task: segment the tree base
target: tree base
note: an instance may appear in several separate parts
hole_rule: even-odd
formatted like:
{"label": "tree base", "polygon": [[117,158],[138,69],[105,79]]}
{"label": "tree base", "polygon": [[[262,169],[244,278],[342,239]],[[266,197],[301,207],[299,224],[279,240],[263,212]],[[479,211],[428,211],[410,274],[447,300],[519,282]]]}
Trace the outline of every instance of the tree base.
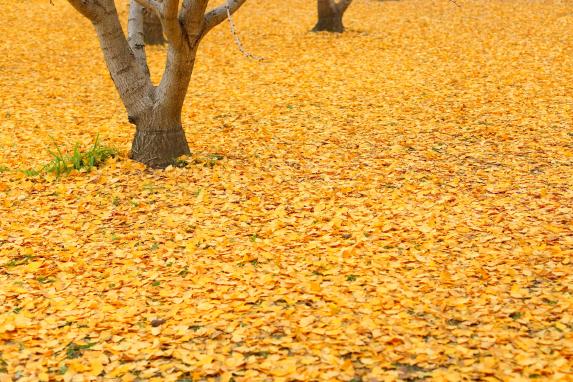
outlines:
{"label": "tree base", "polygon": [[326,31],[328,32],[341,33],[345,30],[342,21],[342,17],[330,17],[328,18],[319,18],[317,23],[312,30],[314,32]]}
{"label": "tree base", "polygon": [[170,165],[173,165],[178,157],[191,154],[183,129],[180,125],[178,128],[169,130],[151,130],[137,129],[132,144],[130,158],[138,162],[140,162],[151,168],[164,168]]}

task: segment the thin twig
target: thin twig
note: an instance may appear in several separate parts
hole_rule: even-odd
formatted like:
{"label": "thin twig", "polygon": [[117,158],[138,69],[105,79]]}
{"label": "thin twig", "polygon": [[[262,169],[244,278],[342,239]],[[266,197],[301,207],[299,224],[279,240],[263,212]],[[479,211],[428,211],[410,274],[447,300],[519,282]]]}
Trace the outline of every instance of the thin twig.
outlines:
{"label": "thin twig", "polygon": [[250,53],[245,50],[236,32],[236,30],[234,22],[233,22],[230,10],[229,3],[230,0],[228,0],[225,6],[226,11],[227,13],[227,17],[229,21],[230,27],[231,32],[234,38],[235,42],[238,47],[240,51],[245,57],[253,59],[257,61],[263,61],[264,59],[263,57],[257,56]]}

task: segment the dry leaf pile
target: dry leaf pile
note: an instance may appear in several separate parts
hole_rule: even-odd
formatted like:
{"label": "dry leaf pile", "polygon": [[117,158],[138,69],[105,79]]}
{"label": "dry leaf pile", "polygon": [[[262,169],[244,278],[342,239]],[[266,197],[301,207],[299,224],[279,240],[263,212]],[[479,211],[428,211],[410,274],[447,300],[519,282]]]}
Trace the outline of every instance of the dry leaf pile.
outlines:
{"label": "dry leaf pile", "polygon": [[[0,381],[176,381],[415,381],[479,381],[573,380],[573,29],[573,5],[563,1],[462,1],[459,7],[447,1],[355,1],[345,16],[348,32],[338,35],[308,33],[315,20],[314,1],[249,1],[236,17],[237,29],[247,50],[266,59],[261,63],[242,57],[223,23],[203,43],[183,117],[193,155],[186,167],[150,172],[122,155],[97,170],[56,179],[50,176],[30,177],[17,170],[45,164],[53,138],[61,147],[88,146],[99,132],[101,141],[127,152],[133,131],[111,83],[92,28],[62,0],[0,0],[0,81],[3,85],[0,121]],[[162,47],[147,50],[157,80],[164,61]]]}

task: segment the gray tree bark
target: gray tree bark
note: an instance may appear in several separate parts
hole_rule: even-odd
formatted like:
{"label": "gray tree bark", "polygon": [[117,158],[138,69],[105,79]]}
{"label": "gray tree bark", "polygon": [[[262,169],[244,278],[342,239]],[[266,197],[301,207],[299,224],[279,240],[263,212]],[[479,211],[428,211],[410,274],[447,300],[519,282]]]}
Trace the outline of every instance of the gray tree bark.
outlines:
{"label": "gray tree bark", "polygon": [[[153,168],[163,168],[173,163],[178,156],[191,154],[181,122],[181,114],[185,98],[190,82],[198,46],[202,38],[214,27],[227,18],[227,12],[232,14],[244,4],[246,0],[228,0],[227,4],[206,12],[209,0],[184,0],[180,6],[179,0],[131,0],[128,25],[128,38],[126,38],[120,23],[114,0],[67,0],[70,4],[91,21],[98,37],[105,61],[113,81],[127,112],[129,121],[136,126],[130,157]],[[152,10],[159,18],[168,43],[166,67],[159,85],[155,87],[151,82],[145,53],[144,30],[144,8]]]}
{"label": "gray tree bark", "polygon": [[313,29],[314,32],[322,31],[335,32],[340,33],[344,31],[344,28],[342,20],[344,13],[353,0],[339,0],[338,2],[335,0],[317,0],[318,20]]}

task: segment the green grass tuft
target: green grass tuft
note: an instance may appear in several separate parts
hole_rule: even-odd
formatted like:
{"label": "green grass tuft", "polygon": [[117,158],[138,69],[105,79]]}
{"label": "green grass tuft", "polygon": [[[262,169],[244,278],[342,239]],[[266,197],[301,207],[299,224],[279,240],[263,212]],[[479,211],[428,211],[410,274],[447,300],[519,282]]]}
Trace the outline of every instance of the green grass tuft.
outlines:
{"label": "green grass tuft", "polygon": [[63,153],[58,145],[54,142],[55,150],[48,150],[52,158],[50,162],[44,166],[39,170],[31,169],[22,171],[28,176],[37,176],[41,174],[52,174],[58,177],[63,175],[67,175],[74,170],[80,171],[89,172],[94,168],[100,167],[106,160],[119,154],[116,149],[100,144],[98,135],[92,147],[85,151],[81,151],[78,144],[75,145],[72,154]]}

